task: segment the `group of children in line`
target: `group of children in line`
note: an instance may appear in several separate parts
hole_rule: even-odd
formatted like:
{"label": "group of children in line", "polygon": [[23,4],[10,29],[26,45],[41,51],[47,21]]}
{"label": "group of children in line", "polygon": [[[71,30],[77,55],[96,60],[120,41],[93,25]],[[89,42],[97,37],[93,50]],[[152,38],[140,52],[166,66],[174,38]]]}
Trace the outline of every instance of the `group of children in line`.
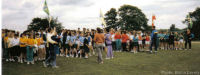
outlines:
{"label": "group of children in line", "polygon": [[[6,61],[10,61],[14,62],[17,61],[21,63],[26,62],[28,63],[26,64],[34,64],[34,61],[42,61],[46,59],[46,51],[47,41],[46,34],[47,32],[42,30],[36,31],[24,32],[20,34],[20,33],[15,31],[4,29],[2,31],[2,41],[3,57]],[[95,47],[95,41],[94,41],[96,30],[92,29],[91,31],[88,29],[83,29],[83,31],[80,31],[80,29],[76,30],[71,30],[63,29],[62,31],[58,33],[57,32],[55,36],[52,37],[58,38],[54,41],[58,42],[54,47],[56,55],[57,56],[62,56],[76,58],[83,58],[83,57],[87,59],[89,56],[96,55]],[[105,40],[104,49],[107,54],[106,59],[110,59],[114,58],[113,51],[118,52],[124,51],[131,52],[135,53],[143,51],[149,51],[149,48],[151,40],[150,32],[134,31],[136,30],[130,31],[125,31],[110,29],[108,30],[104,29],[106,30],[102,30],[102,32],[105,36]],[[194,36],[189,32],[188,30],[186,34],[175,32],[168,32],[160,31],[157,37],[157,44],[161,50],[182,50],[187,49],[187,43],[189,43],[189,50],[191,50],[191,41]],[[184,46],[184,40],[185,42],[185,49]]]}

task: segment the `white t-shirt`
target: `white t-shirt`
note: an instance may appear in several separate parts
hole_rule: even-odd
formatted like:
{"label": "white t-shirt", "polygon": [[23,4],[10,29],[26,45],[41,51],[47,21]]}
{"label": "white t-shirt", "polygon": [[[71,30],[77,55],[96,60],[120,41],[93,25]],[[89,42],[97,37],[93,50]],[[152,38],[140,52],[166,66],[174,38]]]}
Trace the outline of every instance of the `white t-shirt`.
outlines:
{"label": "white t-shirt", "polygon": [[114,39],[115,34],[114,33],[111,37],[113,42],[114,40],[115,42],[115,37]]}
{"label": "white t-shirt", "polygon": [[15,39],[17,38],[13,38],[11,41],[11,46],[14,46],[19,45],[19,38]]}
{"label": "white t-shirt", "polygon": [[134,35],[131,35],[129,37],[131,41],[133,39]]}

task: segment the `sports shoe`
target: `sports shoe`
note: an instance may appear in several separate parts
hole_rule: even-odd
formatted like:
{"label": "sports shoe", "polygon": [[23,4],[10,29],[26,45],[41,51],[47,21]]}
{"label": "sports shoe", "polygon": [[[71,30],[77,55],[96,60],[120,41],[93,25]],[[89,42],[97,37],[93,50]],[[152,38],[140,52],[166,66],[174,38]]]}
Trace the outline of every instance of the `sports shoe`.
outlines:
{"label": "sports shoe", "polygon": [[16,62],[14,61],[16,60],[12,59],[13,62]]}
{"label": "sports shoe", "polygon": [[95,55],[95,52],[93,50],[93,55]]}
{"label": "sports shoe", "polygon": [[43,66],[46,67],[47,67],[47,63],[46,65],[45,61],[43,61]]}
{"label": "sports shoe", "polygon": [[112,56],[111,58],[113,59],[115,57]]}
{"label": "sports shoe", "polygon": [[6,63],[7,62],[10,60],[6,59]]}
{"label": "sports shoe", "polygon": [[9,61],[12,61],[12,59],[9,59]]}
{"label": "sports shoe", "polygon": [[20,60],[20,63],[23,63],[23,60]]}
{"label": "sports shoe", "polygon": [[24,61],[25,62],[27,62],[25,58]]}
{"label": "sports shoe", "polygon": [[34,64],[34,61],[32,61],[31,64]]}
{"label": "sports shoe", "polygon": [[154,52],[150,51],[150,55],[151,54]]}
{"label": "sports shoe", "polygon": [[78,58],[78,55],[76,55],[76,58]]}
{"label": "sports shoe", "polygon": [[69,56],[70,55],[66,55],[67,59]]}
{"label": "sports shoe", "polygon": [[20,58],[18,58],[18,62],[20,62]]}
{"label": "sports shoe", "polygon": [[28,66],[29,64],[31,63],[27,61]]}
{"label": "sports shoe", "polygon": [[59,66],[52,66],[52,68],[59,68]]}
{"label": "sports shoe", "polygon": [[89,55],[90,56],[92,56],[90,52]]}
{"label": "sports shoe", "polygon": [[85,56],[86,60],[88,57],[89,56]]}
{"label": "sports shoe", "polygon": [[109,58],[104,58],[107,59],[111,59]]}

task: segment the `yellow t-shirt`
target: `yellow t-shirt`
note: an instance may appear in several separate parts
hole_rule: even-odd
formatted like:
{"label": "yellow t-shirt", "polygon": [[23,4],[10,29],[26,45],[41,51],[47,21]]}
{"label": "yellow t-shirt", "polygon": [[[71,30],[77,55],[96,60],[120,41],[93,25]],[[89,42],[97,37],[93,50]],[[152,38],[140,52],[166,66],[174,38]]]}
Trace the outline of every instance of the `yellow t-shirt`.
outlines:
{"label": "yellow t-shirt", "polygon": [[43,43],[43,39],[41,38],[36,38],[37,44],[38,46],[42,44],[40,43]]}
{"label": "yellow t-shirt", "polygon": [[[27,43],[27,38],[20,38],[20,43]],[[24,45],[20,44],[20,47],[26,47],[26,45]]]}
{"label": "yellow t-shirt", "polygon": [[28,38],[27,40],[27,44],[30,45],[34,45],[35,43],[35,39]]}
{"label": "yellow t-shirt", "polygon": [[5,37],[4,40],[6,43],[8,41],[8,37]]}

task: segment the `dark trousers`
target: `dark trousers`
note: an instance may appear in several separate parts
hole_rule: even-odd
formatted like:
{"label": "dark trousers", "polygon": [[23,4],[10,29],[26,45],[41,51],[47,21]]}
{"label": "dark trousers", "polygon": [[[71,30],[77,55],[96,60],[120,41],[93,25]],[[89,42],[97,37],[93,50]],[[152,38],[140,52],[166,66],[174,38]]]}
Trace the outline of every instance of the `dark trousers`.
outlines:
{"label": "dark trousers", "polygon": [[185,43],[185,49],[187,49],[187,44],[189,44],[189,49],[191,49],[191,40],[186,40]]}
{"label": "dark trousers", "polygon": [[112,49],[115,50],[116,50],[116,42],[114,41],[112,41]]}
{"label": "dark trousers", "polygon": [[46,64],[49,64],[53,66],[56,66],[56,58],[55,45],[49,45],[48,53],[49,53],[48,57],[45,61]]}
{"label": "dark trousers", "polygon": [[123,50],[121,51],[127,51],[126,47],[127,43],[125,42],[126,43],[122,43],[122,48]]}
{"label": "dark trousers", "polygon": [[152,40],[150,43],[150,51],[152,51],[152,47],[154,46],[156,52],[157,50],[157,46],[156,41]]}

